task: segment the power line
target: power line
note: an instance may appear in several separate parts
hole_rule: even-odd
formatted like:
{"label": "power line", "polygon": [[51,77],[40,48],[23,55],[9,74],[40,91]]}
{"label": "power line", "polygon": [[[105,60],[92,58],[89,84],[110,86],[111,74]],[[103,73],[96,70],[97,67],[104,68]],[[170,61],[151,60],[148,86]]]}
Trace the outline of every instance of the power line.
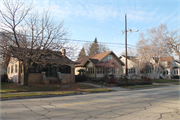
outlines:
{"label": "power line", "polygon": [[[98,42],[98,43],[102,43],[102,44],[114,45],[115,46],[123,45],[124,46],[125,44],[124,43],[108,43],[108,42]],[[146,49],[147,50],[158,52],[156,50],[148,49],[148,48],[140,47],[135,45],[127,44],[128,46],[132,46],[127,48],[133,48],[134,46],[136,48]],[[75,40],[75,39],[62,39],[62,40],[76,41],[76,42],[92,42],[92,41],[86,41],[86,40]],[[163,52],[163,53],[168,53],[168,52]],[[162,51],[161,51],[162,52]]]}
{"label": "power line", "polygon": [[[110,46],[118,46],[116,47],[120,46],[124,46],[126,44],[122,43],[117,43],[103,42],[99,42],[97,43],[108,44]],[[60,39],[63,40],[71,41],[78,42],[87,43],[88,42],[92,43],[92,41],[83,40],[73,39]],[[140,47],[135,45],[127,44],[128,46],[128,48],[134,48],[132,47],[139,48],[144,49],[152,51],[156,51],[157,50],[147,49],[149,48]],[[29,35],[24,35],[22,36],[31,37],[30,35]],[[165,53],[169,53],[167,52],[162,52]],[[36,37],[35,35],[34,37]],[[129,47],[130,45],[131,47]]]}

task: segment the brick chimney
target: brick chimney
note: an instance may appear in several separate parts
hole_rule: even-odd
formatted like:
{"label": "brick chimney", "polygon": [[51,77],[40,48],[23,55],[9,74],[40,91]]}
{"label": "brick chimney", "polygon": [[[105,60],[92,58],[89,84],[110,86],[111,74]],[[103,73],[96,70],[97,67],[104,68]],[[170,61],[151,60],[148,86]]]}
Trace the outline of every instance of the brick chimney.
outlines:
{"label": "brick chimney", "polygon": [[62,49],[62,55],[65,56],[66,56],[66,49]]}

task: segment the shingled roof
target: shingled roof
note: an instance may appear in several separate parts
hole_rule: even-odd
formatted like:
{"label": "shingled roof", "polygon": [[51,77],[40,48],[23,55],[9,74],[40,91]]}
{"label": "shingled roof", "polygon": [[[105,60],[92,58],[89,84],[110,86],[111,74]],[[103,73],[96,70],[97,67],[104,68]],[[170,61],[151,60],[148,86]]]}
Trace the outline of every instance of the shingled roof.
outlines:
{"label": "shingled roof", "polygon": [[[42,62],[46,63],[50,62],[50,60],[54,62],[55,63],[60,61],[61,59],[61,62],[66,63],[75,63],[75,62],[71,60],[66,56],[62,55],[63,54],[59,51],[57,51],[47,50],[49,49],[45,50],[44,54],[42,53],[41,57],[35,62]],[[6,56],[5,60],[3,64],[3,66],[7,66],[11,57],[17,58],[20,61],[22,61],[21,54],[31,54],[32,57],[33,55],[41,53],[42,50],[31,49],[33,50],[26,48],[28,49],[23,48],[11,47],[9,47],[9,51],[11,51],[11,56]],[[52,55],[55,55],[59,58],[52,58]],[[22,56],[23,58],[23,55]]]}
{"label": "shingled roof", "polygon": [[[114,54],[116,56],[112,51],[108,51],[108,52],[101,53],[89,56],[86,56],[81,58],[76,61],[77,62],[79,62],[79,64],[74,65],[77,67],[82,67],[87,60],[91,61],[93,64],[98,64],[99,62],[100,61],[105,57],[110,54]],[[122,64],[124,63],[122,62],[121,62]]]}
{"label": "shingled roof", "polygon": [[97,62],[97,60],[100,61],[101,60],[106,56],[112,52],[113,51],[110,51],[102,53],[89,56],[86,56],[81,58],[76,61],[77,62],[81,63],[79,64],[74,65],[77,67],[83,66],[83,64],[88,60],[86,59],[91,59],[93,61],[92,59],[96,59]]}

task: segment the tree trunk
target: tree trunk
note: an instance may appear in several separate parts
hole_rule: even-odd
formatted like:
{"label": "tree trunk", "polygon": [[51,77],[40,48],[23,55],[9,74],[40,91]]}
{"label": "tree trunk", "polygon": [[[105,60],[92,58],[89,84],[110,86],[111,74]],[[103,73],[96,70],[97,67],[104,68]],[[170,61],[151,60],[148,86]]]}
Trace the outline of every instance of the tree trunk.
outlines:
{"label": "tree trunk", "polygon": [[29,70],[29,65],[23,65],[24,71],[24,86],[28,86],[28,82]]}

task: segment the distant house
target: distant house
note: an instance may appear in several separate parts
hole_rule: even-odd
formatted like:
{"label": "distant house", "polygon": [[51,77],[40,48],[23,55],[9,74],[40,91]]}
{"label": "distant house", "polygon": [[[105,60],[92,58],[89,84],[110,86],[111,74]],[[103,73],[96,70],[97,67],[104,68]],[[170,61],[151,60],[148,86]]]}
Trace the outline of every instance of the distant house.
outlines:
{"label": "distant house", "polygon": [[1,74],[5,74],[7,71],[6,72],[6,67],[2,66],[0,66],[0,72]]}
{"label": "distant house", "polygon": [[174,60],[175,62],[175,66],[173,67],[173,71],[172,72],[173,76],[177,76],[176,75],[180,76],[180,61]]}
{"label": "distant house", "polygon": [[[158,79],[161,78],[166,79],[170,79],[174,76],[176,75],[180,75],[179,70],[180,66],[180,62],[173,60],[175,59],[171,56],[172,57],[153,58],[151,59],[149,63],[144,64],[144,66],[140,69],[137,68],[137,64],[139,63],[134,61],[136,60],[140,60],[142,59],[138,57],[128,56],[127,57],[128,78],[130,79],[135,77],[132,77],[136,75],[139,73],[138,78],[144,78],[142,77],[150,78],[154,79],[154,78]],[[120,58],[118,59],[122,60],[125,64],[125,56],[122,55],[118,57]],[[124,73],[125,73],[125,68],[124,71],[123,69]],[[159,62],[159,66],[158,64]]]}
{"label": "distant house", "polygon": [[95,79],[97,80],[103,77],[105,77],[105,75],[114,75],[116,77],[121,77],[123,72],[122,70],[122,66],[125,64],[120,60],[118,58],[115,54],[114,52],[110,51],[108,52],[106,52],[89,56],[86,56],[79,59],[75,62],[77,62],[80,64],[76,64],[75,67],[75,75],[77,75],[80,73],[78,72],[80,69],[84,69],[85,70],[85,74],[87,78],[91,80]]}
{"label": "distant house", "polygon": [[[62,83],[74,83],[75,81],[74,71],[75,67],[75,62],[71,61],[67,56],[66,58],[66,52],[64,48],[62,53],[57,51],[52,51],[52,53],[48,55],[42,55],[38,62],[34,63],[33,64],[29,69],[29,73],[28,82],[30,84],[38,84],[43,83],[48,84],[55,81],[59,81]],[[7,73],[8,77],[11,81],[12,82],[24,84],[24,75],[23,66],[20,64],[22,63],[21,60],[20,60],[15,57],[9,56],[5,58],[4,66],[7,66]],[[14,53],[18,52],[16,48],[14,47],[10,48],[13,49]],[[47,61],[51,58],[53,62],[51,62]]]}
{"label": "distant house", "polygon": [[170,79],[174,76],[179,75],[179,69],[180,67],[178,61],[175,61],[173,57],[171,55],[170,57],[166,57],[160,58],[162,59],[156,58],[155,60],[157,63],[160,59],[160,63],[164,68],[163,72],[161,72],[162,77],[164,77],[168,79]]}

